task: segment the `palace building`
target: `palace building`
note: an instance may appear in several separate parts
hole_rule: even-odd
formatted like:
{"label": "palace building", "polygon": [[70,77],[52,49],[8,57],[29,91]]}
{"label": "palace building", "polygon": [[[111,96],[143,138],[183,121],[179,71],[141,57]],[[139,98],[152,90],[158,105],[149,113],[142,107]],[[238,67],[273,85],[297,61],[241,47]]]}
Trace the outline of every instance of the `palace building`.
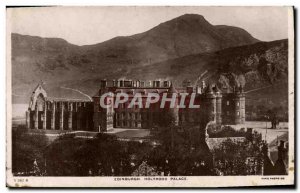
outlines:
{"label": "palace building", "polygon": [[[163,81],[115,80],[109,81],[105,80],[101,80],[99,89],[96,95],[92,97],[92,100],[86,99],[58,99],[47,97],[46,91],[40,83],[32,93],[28,110],[26,113],[26,120],[27,128],[32,129],[57,130],[71,131],[75,130],[86,131],[104,132],[114,128],[150,129],[164,122],[168,117],[168,112],[172,111],[175,119],[174,124],[181,126],[187,126],[198,125],[202,122],[204,118],[219,124],[233,125],[245,123],[245,95],[243,89],[240,87],[229,93],[223,93],[214,85],[206,85],[204,81],[201,86],[193,86],[186,84],[181,88],[175,88],[170,81]],[[165,95],[168,99],[165,108],[160,108],[161,100],[150,104],[149,108],[141,108],[137,104],[131,108],[127,107],[132,100],[138,93],[144,105],[148,97],[152,92],[161,96]],[[128,100],[114,108],[117,93],[126,93],[128,96]],[[190,108],[185,104],[186,108],[178,108],[182,96],[185,97],[184,103],[189,103],[192,99],[194,104],[200,106],[197,108]],[[100,97],[106,93],[106,103],[109,104],[106,108],[101,107],[100,102]],[[174,98],[175,108],[169,108],[168,106],[174,93],[176,93],[177,98]]]}

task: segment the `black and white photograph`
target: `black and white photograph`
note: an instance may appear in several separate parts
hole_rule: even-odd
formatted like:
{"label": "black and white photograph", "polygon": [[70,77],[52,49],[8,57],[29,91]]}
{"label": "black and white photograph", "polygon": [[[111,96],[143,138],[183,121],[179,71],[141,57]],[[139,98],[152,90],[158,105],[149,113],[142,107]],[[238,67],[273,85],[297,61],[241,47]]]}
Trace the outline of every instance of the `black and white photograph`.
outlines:
{"label": "black and white photograph", "polygon": [[6,53],[7,85],[6,98],[7,112],[6,145],[6,182],[8,187],[227,187],[293,185],[295,172],[294,68],[294,8],[290,6],[239,7],[203,6],[55,6],[51,7],[6,7]]}

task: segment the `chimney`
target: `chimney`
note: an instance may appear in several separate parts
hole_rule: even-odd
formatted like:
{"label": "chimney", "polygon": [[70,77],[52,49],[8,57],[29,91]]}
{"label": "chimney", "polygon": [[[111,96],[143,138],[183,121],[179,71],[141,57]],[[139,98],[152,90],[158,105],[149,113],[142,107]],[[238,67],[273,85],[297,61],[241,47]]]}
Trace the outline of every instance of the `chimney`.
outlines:
{"label": "chimney", "polygon": [[129,86],[132,87],[134,86],[134,81],[132,80],[129,81]]}
{"label": "chimney", "polygon": [[163,87],[170,87],[170,81],[164,81],[163,83]]}
{"label": "chimney", "polygon": [[159,80],[157,81],[156,82],[156,87],[160,87],[160,80]]}
{"label": "chimney", "polygon": [[106,79],[102,79],[100,85],[101,88],[105,88],[107,85],[107,80]]}
{"label": "chimney", "polygon": [[124,86],[124,80],[119,80],[119,86],[122,87]]}
{"label": "chimney", "polygon": [[153,84],[152,86],[154,87],[157,87],[156,81],[154,79]]}

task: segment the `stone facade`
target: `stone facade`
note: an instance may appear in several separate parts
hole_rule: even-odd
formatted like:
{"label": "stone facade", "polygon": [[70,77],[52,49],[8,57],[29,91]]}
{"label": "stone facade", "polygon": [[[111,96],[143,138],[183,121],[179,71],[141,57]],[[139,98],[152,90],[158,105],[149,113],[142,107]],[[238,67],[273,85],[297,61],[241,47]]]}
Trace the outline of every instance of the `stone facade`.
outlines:
{"label": "stone facade", "polygon": [[[48,97],[46,91],[40,83],[35,89],[32,94],[28,110],[26,113],[26,120],[27,128],[31,129],[71,131],[76,130],[87,131],[104,132],[113,128],[124,128],[149,129],[157,126],[157,123],[162,122],[166,119],[166,110],[172,110],[175,117],[175,124],[179,126],[185,126],[200,125],[204,118],[217,124],[241,124],[245,123],[245,95],[242,88],[235,89],[233,93],[223,93],[214,85],[207,85],[203,82],[201,86],[193,87],[187,83],[184,88],[173,88],[171,81],[143,81],[121,80],[109,82],[102,80],[97,95],[93,97],[93,101],[85,100],[61,100]],[[166,102],[166,108],[160,108],[161,99],[155,103],[150,104],[150,108],[140,108],[137,105],[132,108],[127,107],[137,93],[140,94],[143,104],[145,104],[149,93],[155,93],[161,96],[166,93],[167,99],[171,99],[173,92],[177,94],[175,100],[175,108],[167,108],[170,102]],[[182,96],[177,93],[185,94],[185,102],[192,100],[192,94],[195,94],[194,104],[201,106],[198,108],[188,108],[188,104],[185,104],[186,108],[177,108]],[[117,93],[125,93],[129,96],[129,100],[125,103],[118,106],[119,107],[114,109],[115,97]],[[100,98],[103,94],[107,94],[106,100],[107,108],[100,107]]]}
{"label": "stone facade", "polygon": [[[143,81],[121,80],[114,80],[110,82],[102,79],[98,94],[93,97],[94,109],[94,130],[101,131],[106,131],[113,128],[141,128],[148,129],[154,127],[156,122],[164,119],[164,118],[166,108],[164,109],[159,108],[161,101],[151,104],[150,108],[140,108],[138,107],[128,108],[128,105],[136,94],[140,94],[144,105],[148,93],[156,93],[162,96],[163,93],[184,93],[187,101],[191,100],[192,93],[196,94],[195,105],[200,105],[200,108],[193,109],[189,108],[174,108],[172,109],[176,115],[176,123],[178,126],[191,125],[199,125],[199,124],[204,116],[208,115],[209,119],[217,124],[241,124],[245,123],[245,95],[242,88],[235,89],[233,93],[223,93],[214,85],[207,85],[203,82],[200,87],[193,87],[187,84],[185,88],[173,88],[171,81]],[[113,108],[114,100],[117,93],[125,93],[129,96],[129,100],[124,104],[119,105],[118,108]],[[111,93],[106,97],[110,105],[106,108],[101,108],[100,103],[100,96],[106,93]],[[178,95],[175,101],[177,106],[181,96],[181,95]]]}

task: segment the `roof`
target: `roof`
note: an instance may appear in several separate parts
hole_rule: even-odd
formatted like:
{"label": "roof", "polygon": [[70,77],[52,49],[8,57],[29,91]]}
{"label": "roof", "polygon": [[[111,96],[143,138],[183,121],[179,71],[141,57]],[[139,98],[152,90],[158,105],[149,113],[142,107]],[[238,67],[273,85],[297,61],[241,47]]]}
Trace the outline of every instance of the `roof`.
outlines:
{"label": "roof", "polygon": [[77,89],[62,86],[52,85],[42,84],[38,84],[38,85],[33,92],[40,86],[46,91],[47,95],[47,100],[64,101],[85,101],[83,102],[91,101],[91,100],[90,96],[81,91]]}
{"label": "roof", "polygon": [[167,92],[169,90],[165,88],[119,88],[115,90],[117,91],[115,92],[130,93],[134,94],[138,93],[142,93],[144,92],[145,94],[150,93],[158,93],[158,94]]}
{"label": "roof", "polygon": [[213,88],[211,84],[208,84],[207,87],[206,87],[204,92],[208,94],[209,93],[213,93],[213,91],[214,93]]}
{"label": "roof", "polygon": [[[145,94],[152,93],[156,93],[160,94],[169,92],[168,91],[168,88],[164,87],[159,88],[151,87],[141,87],[137,88],[133,87],[117,87],[119,88],[108,87],[106,91],[105,92],[122,93],[133,94],[133,95],[137,93]],[[92,97],[99,97],[99,92],[98,92]]]}

